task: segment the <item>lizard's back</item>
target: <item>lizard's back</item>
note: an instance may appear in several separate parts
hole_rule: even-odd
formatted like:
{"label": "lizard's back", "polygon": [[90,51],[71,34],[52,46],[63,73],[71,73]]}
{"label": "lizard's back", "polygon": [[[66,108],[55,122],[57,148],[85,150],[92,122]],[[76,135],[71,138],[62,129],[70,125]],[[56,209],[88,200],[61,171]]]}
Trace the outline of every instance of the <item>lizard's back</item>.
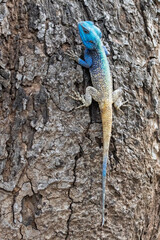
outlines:
{"label": "lizard's back", "polygon": [[109,66],[109,64],[105,53],[103,47],[99,49],[97,50],[99,51],[89,51],[89,53],[92,59],[92,65],[89,70],[90,70],[91,78],[93,86],[102,93],[103,93],[104,96],[103,97],[108,100],[112,99],[112,83],[110,71]]}

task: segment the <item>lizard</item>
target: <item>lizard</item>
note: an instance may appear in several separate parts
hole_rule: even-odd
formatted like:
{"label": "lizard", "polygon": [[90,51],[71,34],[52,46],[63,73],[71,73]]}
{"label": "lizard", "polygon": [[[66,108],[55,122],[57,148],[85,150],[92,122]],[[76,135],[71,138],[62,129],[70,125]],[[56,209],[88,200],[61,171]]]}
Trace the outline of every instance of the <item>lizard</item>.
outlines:
{"label": "lizard", "polygon": [[78,23],[79,33],[83,44],[85,45],[84,60],[80,58],[72,51],[68,51],[67,54],[79,64],[84,67],[89,69],[90,74],[93,87],[89,85],[86,89],[86,92],[84,96],[74,91],[75,96],[70,96],[74,99],[83,102],[78,108],[82,107],[86,107],[90,106],[92,102],[92,98],[98,102],[101,114],[102,123],[103,131],[103,156],[102,179],[102,226],[104,225],[105,217],[105,196],[106,180],[107,162],[109,155],[109,147],[111,135],[112,123],[112,103],[114,103],[114,106],[118,109],[126,102],[122,103],[119,98],[122,93],[122,88],[117,89],[113,93],[112,88],[112,79],[109,64],[107,57],[109,54],[106,48],[103,44],[101,38],[102,38],[102,34],[101,30],[90,21],[82,21]]}

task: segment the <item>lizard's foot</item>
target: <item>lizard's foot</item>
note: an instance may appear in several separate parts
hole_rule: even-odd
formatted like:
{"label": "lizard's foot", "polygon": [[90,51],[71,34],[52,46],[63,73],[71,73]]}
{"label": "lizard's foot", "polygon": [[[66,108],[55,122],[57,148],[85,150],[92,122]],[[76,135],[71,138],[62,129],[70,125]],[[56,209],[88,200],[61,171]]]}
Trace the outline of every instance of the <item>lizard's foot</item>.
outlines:
{"label": "lizard's foot", "polygon": [[121,109],[120,107],[122,106],[126,107],[130,106],[125,104],[129,101],[122,102],[119,98],[114,104],[114,107],[119,111],[122,113],[124,113]]}
{"label": "lizard's foot", "polygon": [[74,50],[67,50],[65,53],[65,55],[69,56],[71,59],[77,62],[78,62],[79,57],[72,51]]}
{"label": "lizard's foot", "polygon": [[75,109],[81,108],[86,106],[86,104],[84,103],[86,103],[85,99],[83,95],[80,95],[80,93],[73,90],[74,96],[70,95],[69,96],[73,99],[77,101],[83,102],[81,103],[83,104],[79,106]]}

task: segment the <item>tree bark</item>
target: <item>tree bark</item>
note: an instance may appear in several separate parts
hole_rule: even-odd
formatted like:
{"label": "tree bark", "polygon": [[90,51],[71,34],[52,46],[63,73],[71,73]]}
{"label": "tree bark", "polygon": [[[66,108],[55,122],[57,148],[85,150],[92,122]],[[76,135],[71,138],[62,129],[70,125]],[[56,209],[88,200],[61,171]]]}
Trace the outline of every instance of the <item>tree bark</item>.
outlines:
{"label": "tree bark", "polygon": [[[1,33],[0,74],[0,212],[0,240],[30,239],[39,240],[78,240],[85,239],[98,240],[102,239],[115,240],[160,240],[160,132],[159,125],[160,109],[159,105],[160,99],[159,65],[158,50],[160,54],[158,38],[158,22],[160,1],[156,0],[100,0],[81,1],[45,0],[0,0],[0,29]],[[124,87],[123,101],[128,101],[128,107],[122,107],[124,115],[114,109],[114,113],[107,174],[105,224],[102,229],[101,225],[102,187],[102,127],[98,105],[94,101],[90,108],[76,109],[79,103],[69,97],[74,89],[83,94],[87,85],[91,85],[89,71],[80,67],[66,56],[65,52],[72,49],[75,53],[82,56],[84,48],[79,37],[77,23],[83,20],[91,20],[102,30],[104,44],[110,53],[109,59],[113,80],[113,88]]]}

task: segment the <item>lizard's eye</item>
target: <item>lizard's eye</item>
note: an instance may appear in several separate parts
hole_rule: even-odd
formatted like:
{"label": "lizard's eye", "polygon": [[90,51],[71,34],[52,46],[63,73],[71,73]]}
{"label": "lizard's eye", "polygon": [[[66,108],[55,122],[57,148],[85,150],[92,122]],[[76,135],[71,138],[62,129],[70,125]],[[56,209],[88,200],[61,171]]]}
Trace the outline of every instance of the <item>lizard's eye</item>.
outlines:
{"label": "lizard's eye", "polygon": [[89,31],[85,28],[82,26],[84,33],[89,33]]}
{"label": "lizard's eye", "polygon": [[95,43],[94,42],[90,40],[89,42],[91,43]]}

